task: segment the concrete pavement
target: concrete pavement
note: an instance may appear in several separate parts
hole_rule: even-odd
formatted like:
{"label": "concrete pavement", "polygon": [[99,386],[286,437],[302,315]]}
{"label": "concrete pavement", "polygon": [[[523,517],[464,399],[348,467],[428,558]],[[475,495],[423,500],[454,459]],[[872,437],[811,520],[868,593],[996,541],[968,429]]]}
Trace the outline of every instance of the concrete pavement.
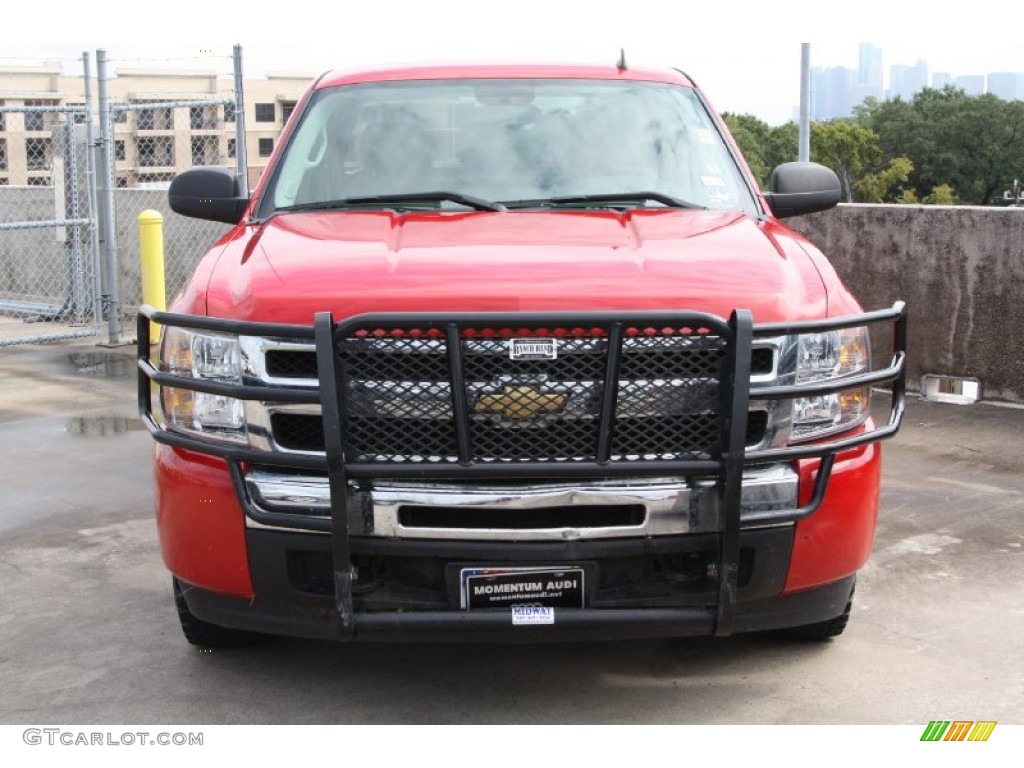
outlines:
{"label": "concrete pavement", "polygon": [[70,344],[0,348],[0,723],[909,723],[961,719],[1024,723],[1024,410],[981,405],[967,407],[911,401],[902,433],[886,445],[882,508],[873,558],[859,580],[851,625],[842,637],[820,645],[795,644],[763,637],[526,646],[418,645],[349,646],[282,639],[251,649],[199,653],[181,638],[156,540],[149,460],[151,440],[135,417],[133,349],[103,350],[84,340]]}

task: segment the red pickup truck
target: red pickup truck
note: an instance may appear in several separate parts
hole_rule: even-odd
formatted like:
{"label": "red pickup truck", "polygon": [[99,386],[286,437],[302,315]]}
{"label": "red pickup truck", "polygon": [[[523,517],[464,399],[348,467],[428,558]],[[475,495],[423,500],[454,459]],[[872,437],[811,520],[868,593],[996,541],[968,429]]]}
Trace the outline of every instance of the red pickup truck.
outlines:
{"label": "red pickup truck", "polygon": [[[760,190],[725,127],[695,83],[682,72],[595,66],[439,66],[325,74],[302,97],[254,194],[243,198],[227,170],[201,167],[178,175],[168,192],[173,211],[235,225],[209,251],[167,313],[144,307],[139,320],[140,411],[154,437],[158,527],[185,636],[200,646],[231,645],[272,634],[351,640],[448,638],[526,640],[700,635],[775,630],[810,639],[838,635],[849,617],[855,576],[870,554],[878,507],[881,441],[898,431],[904,400],[905,318],[903,304],[864,313],[821,253],[779,219],[835,206],[840,196],[835,173],[814,163],[788,163],[775,170],[768,191]],[[868,409],[879,384],[891,392],[889,414],[876,425]],[[884,366],[871,366],[872,327],[887,339]],[[150,354],[155,322],[162,328],[158,355]]]}

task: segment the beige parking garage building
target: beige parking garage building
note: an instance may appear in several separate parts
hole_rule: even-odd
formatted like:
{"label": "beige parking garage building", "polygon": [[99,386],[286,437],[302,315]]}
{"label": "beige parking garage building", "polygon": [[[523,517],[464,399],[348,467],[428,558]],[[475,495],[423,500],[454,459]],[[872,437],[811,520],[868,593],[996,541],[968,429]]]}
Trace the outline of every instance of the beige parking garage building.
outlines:
{"label": "beige parking garage building", "polygon": [[[236,147],[233,77],[211,72],[116,68],[109,81],[110,103],[131,105],[132,109],[114,113],[114,156],[116,184],[122,188],[165,182],[182,170],[197,165],[235,165]],[[62,113],[2,111],[3,107],[64,107],[84,104],[85,85],[83,77],[66,75],[59,64],[0,67],[0,185],[50,186],[53,153],[51,132],[55,121],[63,119]],[[269,73],[265,79],[245,79],[246,147],[250,183],[254,183],[262,172],[286,122],[314,74]],[[146,109],[144,104],[205,101],[224,102],[217,105]]]}

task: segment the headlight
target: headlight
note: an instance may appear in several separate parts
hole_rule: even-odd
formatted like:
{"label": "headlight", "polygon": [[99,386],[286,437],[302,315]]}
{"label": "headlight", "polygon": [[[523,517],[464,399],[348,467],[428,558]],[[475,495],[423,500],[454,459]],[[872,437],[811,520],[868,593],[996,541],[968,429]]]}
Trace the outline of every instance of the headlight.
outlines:
{"label": "headlight", "polygon": [[[796,383],[803,384],[830,381],[870,370],[870,346],[867,328],[858,327],[816,334],[807,334],[799,336]],[[870,387],[858,387],[831,394],[793,399],[792,441],[808,440],[852,428],[867,419],[870,408]]]}
{"label": "headlight", "polygon": [[[239,339],[228,335],[194,332],[174,327],[166,327],[163,334],[160,366],[162,371],[196,379],[241,384]],[[223,395],[199,392],[183,388],[161,387],[161,401],[166,426],[171,429],[242,443],[248,442],[243,401]]]}

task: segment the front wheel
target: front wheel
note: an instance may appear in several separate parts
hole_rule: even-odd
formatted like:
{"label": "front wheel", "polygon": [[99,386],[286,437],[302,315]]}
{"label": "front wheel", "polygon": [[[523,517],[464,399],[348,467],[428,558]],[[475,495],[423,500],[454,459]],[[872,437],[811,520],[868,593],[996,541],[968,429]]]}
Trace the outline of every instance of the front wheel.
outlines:
{"label": "front wheel", "polygon": [[850,617],[852,607],[853,591],[851,591],[848,601],[842,614],[834,618],[821,622],[777,630],[776,635],[791,640],[809,642],[821,642],[840,635],[844,632]]}
{"label": "front wheel", "polygon": [[258,633],[225,627],[207,622],[192,614],[185,600],[181,584],[175,577],[172,581],[175,604],[183,633],[189,643],[202,649],[231,648],[242,647],[255,644],[264,640],[265,636]]}

